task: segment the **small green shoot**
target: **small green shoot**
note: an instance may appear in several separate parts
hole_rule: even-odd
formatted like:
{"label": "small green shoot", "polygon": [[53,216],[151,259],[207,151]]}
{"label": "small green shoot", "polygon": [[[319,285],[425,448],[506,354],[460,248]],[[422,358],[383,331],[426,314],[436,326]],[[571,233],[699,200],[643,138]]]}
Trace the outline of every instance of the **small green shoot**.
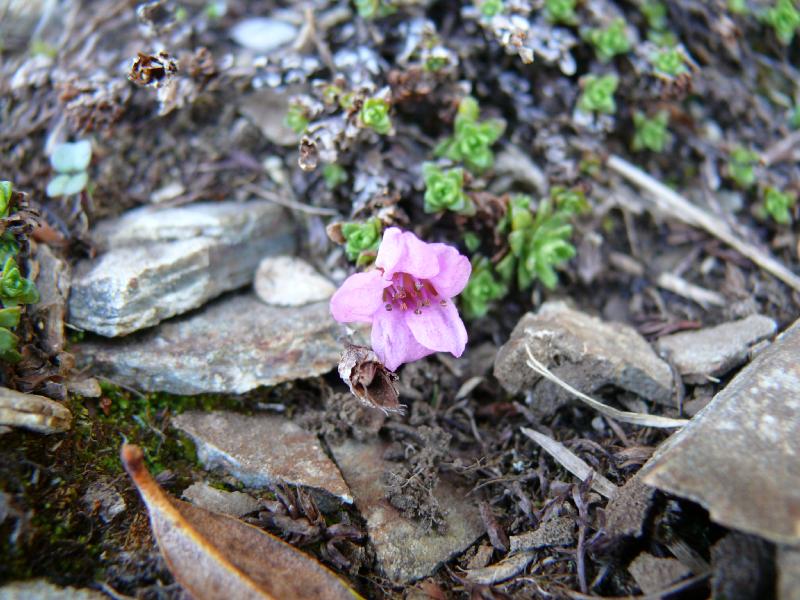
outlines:
{"label": "small green shoot", "polygon": [[666,111],[662,111],[652,118],[647,118],[645,114],[641,112],[636,112],[633,117],[635,127],[636,131],[632,143],[632,150],[639,151],[646,149],[658,153],[662,152],[669,141],[671,137],[667,129],[669,119],[669,115]]}
{"label": "small green shoot", "polygon": [[368,98],[364,103],[360,112],[360,119],[364,126],[372,129],[381,135],[385,135],[391,132],[392,128],[392,123],[389,115],[390,103],[386,100],[382,98]]}
{"label": "small green shoot", "polygon": [[380,220],[376,218],[363,222],[353,222],[342,224],[342,234],[346,241],[345,251],[347,256],[350,261],[356,261],[356,265],[368,264],[374,257],[380,243],[381,238],[382,226]]}
{"label": "small green shoot", "polygon": [[331,191],[343,183],[347,181],[348,176],[344,168],[336,164],[331,163],[325,165],[322,172],[326,187]]}
{"label": "small green shoot", "polygon": [[588,75],[582,78],[583,92],[578,101],[578,109],[583,112],[590,113],[613,114],[616,110],[616,104],[614,99],[614,95],[619,81],[617,76],[613,74],[603,75],[604,76]]}
{"label": "small green shoot", "polygon": [[676,47],[662,48],[653,54],[650,59],[657,75],[671,79],[683,74],[688,73],[688,69],[685,63],[685,58],[683,53]]}
{"label": "small green shoot", "polygon": [[481,173],[492,167],[494,163],[494,155],[490,147],[500,138],[505,129],[505,122],[500,119],[490,119],[478,123],[479,109],[477,101],[471,97],[466,97],[460,102],[455,121],[455,127],[454,136],[446,139],[437,146],[434,151],[435,156],[444,156],[454,161],[462,161],[469,170],[476,173]]}
{"label": "small green shoot", "polygon": [[793,0],[777,0],[774,6],[765,11],[761,18],[766,23],[772,27],[781,43],[785,45],[789,45],[794,37],[795,32],[800,25],[800,13],[797,9]]}
{"label": "small green shoot", "polygon": [[511,252],[497,266],[497,270],[507,284],[516,270],[517,284],[520,289],[528,289],[537,278],[547,288],[552,289],[558,284],[558,276],[554,268],[576,255],[576,251],[570,240],[573,228],[569,221],[574,215],[586,211],[588,204],[583,193],[579,190],[556,187],[551,190],[550,197],[541,201],[535,215],[531,212],[531,198],[523,195],[514,196],[511,200],[504,228],[510,230],[508,237]]}
{"label": "small green shoot", "polygon": [[546,18],[551,22],[557,24],[572,25],[576,25],[578,21],[575,11],[577,0],[545,0],[544,9]]}
{"label": "small green shoot", "polygon": [[508,287],[494,274],[490,260],[477,254],[472,259],[472,271],[467,285],[461,294],[461,303],[465,317],[469,319],[479,318],[486,315],[490,307],[490,303],[507,295]]}
{"label": "small green shoot", "polygon": [[626,24],[623,18],[617,18],[604,29],[590,29],[585,32],[584,39],[591,43],[594,48],[598,58],[601,62],[606,63],[612,60],[615,56],[629,52],[632,48],[626,32]]}
{"label": "small green shoot", "polygon": [[732,151],[728,161],[727,170],[729,177],[735,181],[738,186],[744,189],[750,188],[755,182],[755,174],[754,167],[758,164],[760,156],[757,152],[738,146]]}
{"label": "small green shoot", "polygon": [[360,17],[367,19],[381,18],[392,14],[396,12],[396,8],[390,1],[378,0],[354,0],[354,4]]}
{"label": "small green shoot", "polygon": [[773,219],[776,222],[783,225],[789,225],[792,221],[791,211],[797,200],[796,194],[789,192],[783,192],[773,187],[769,186],[764,190],[763,203],[764,209]]}
{"label": "small green shoot", "polygon": [[483,18],[490,19],[495,16],[502,13],[504,9],[504,5],[503,0],[479,0],[476,4]]}
{"label": "small green shoot", "polygon": [[423,163],[423,176],[426,188],[424,199],[424,209],[426,213],[435,213],[447,210],[466,215],[473,215],[475,211],[473,204],[463,190],[464,177],[463,168],[453,168],[445,171],[432,163]]}
{"label": "small green shoot", "polygon": [[293,103],[289,105],[285,119],[285,124],[297,134],[303,134],[309,123],[304,107],[299,104]]}
{"label": "small green shoot", "polygon": [[84,140],[73,143],[63,143],[56,146],[50,157],[51,165],[57,174],[48,184],[46,192],[49,197],[66,196],[76,194],[84,190],[88,183],[88,174],[87,169],[92,156],[91,144],[89,140]]}

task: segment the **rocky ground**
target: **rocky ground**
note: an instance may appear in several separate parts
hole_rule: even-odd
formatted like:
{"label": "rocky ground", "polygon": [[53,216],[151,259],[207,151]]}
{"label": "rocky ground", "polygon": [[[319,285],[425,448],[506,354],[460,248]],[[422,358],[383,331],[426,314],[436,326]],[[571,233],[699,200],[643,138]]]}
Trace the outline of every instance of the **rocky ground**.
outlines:
{"label": "rocky ground", "polygon": [[[7,2],[0,1],[0,178],[14,184],[4,200],[0,249],[38,289],[38,302],[23,302],[18,324],[5,321],[19,302],[6,265],[0,273],[0,343],[7,344],[0,390],[0,598],[205,598],[219,586],[232,598],[252,592],[282,597],[456,598],[800,598],[800,275],[796,195],[800,192],[797,9],[793,2],[544,1],[291,3],[229,1]],[[436,354],[398,369],[399,399],[381,397],[385,411],[353,395],[339,375],[360,364],[344,348],[369,342],[369,325],[344,325],[331,317],[329,299],[350,273],[370,267],[381,233],[390,225],[413,231],[424,241],[449,243],[472,260],[473,276],[458,302],[470,338],[463,357]],[[437,198],[436,182],[457,187]]]}

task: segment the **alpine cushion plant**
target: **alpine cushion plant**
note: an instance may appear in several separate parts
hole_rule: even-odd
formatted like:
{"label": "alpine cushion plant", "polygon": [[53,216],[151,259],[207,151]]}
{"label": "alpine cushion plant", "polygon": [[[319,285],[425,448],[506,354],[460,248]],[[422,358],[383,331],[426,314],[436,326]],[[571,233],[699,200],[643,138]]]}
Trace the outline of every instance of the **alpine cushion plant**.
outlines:
{"label": "alpine cushion plant", "polygon": [[447,244],[423,242],[412,233],[392,227],[385,230],[378,252],[374,269],[354,274],[347,278],[330,300],[331,313],[336,320],[344,323],[359,322],[372,323],[371,340],[372,349],[389,370],[395,371],[401,364],[414,361],[439,351],[449,352],[458,358],[463,353],[467,340],[466,330],[452,299],[464,289],[470,277],[471,267],[469,260]]}
{"label": "alpine cushion plant", "polygon": [[479,255],[475,255],[472,260],[472,273],[468,284],[462,293],[461,300],[465,316],[469,319],[484,317],[488,312],[490,303],[505,296],[508,290],[507,286],[495,276],[489,259]]}
{"label": "alpine cushion plant", "polygon": [[500,119],[490,119],[478,123],[479,109],[477,101],[471,97],[465,97],[460,103],[455,120],[454,135],[440,143],[434,150],[434,156],[444,156],[454,161],[462,161],[470,171],[481,173],[492,167],[494,160],[494,155],[490,147],[500,138],[505,129],[505,122]]}
{"label": "alpine cushion plant", "polygon": [[447,210],[470,216],[476,212],[474,206],[463,190],[463,182],[464,178],[463,169],[455,168],[444,171],[432,163],[423,163],[423,173],[426,189],[424,200],[424,209],[426,213],[435,213]]}

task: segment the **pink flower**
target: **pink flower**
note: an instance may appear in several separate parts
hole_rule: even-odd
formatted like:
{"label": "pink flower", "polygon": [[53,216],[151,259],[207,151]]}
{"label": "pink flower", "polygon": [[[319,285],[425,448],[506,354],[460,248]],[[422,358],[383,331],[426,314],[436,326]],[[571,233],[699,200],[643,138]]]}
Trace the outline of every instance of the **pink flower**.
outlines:
{"label": "pink flower", "polygon": [[439,243],[424,243],[412,233],[393,227],[384,232],[373,270],[354,274],[347,278],[331,299],[330,307],[333,317],[340,322],[372,322],[371,342],[373,350],[388,369],[395,371],[401,364],[419,359],[439,351],[449,352],[457,357],[463,353],[467,340],[467,333],[452,299],[465,288],[471,272],[470,261],[453,247]]}

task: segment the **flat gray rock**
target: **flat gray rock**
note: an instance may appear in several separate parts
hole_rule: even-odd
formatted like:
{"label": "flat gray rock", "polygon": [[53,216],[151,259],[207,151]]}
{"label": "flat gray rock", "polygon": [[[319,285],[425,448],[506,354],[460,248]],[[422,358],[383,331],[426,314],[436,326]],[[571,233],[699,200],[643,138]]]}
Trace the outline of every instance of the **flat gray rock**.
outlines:
{"label": "flat gray rock", "polygon": [[265,201],[200,203],[174,208],[144,207],[130,211],[118,218],[99,223],[92,233],[101,253],[95,259],[81,261],[75,269],[69,303],[69,322],[76,327],[110,337],[121,336],[157,324],[163,320],[198,307],[224,292],[242,287],[252,281],[256,267],[264,256],[289,252],[293,247],[293,226],[280,207]]}
{"label": "flat gray rock", "polygon": [[[611,385],[634,393],[648,400],[670,405],[672,396],[672,374],[669,365],[658,357],[647,342],[632,328],[623,324],[605,322],[600,319],[572,309],[562,302],[547,302],[537,312],[524,315],[514,329],[508,342],[499,349],[494,366],[494,374],[505,389],[513,394],[532,389],[536,398],[550,404],[568,398],[565,392],[550,382],[545,380],[527,366],[526,343],[530,348],[533,355],[556,375],[574,387],[589,394],[605,386]],[[539,406],[547,412],[549,406]]]}
{"label": "flat gray rock", "polygon": [[728,600],[750,600],[756,598],[769,598],[774,592],[775,577],[774,560],[774,547],[763,539],[734,531],[728,533],[711,547],[711,564],[713,572],[711,580],[711,597]]}
{"label": "flat gray rock", "polygon": [[317,437],[284,417],[267,415],[245,415],[229,412],[210,412],[191,411],[176,416],[171,420],[174,426],[187,434],[195,441],[199,458],[206,468],[221,468],[249,487],[267,487],[279,483],[302,486],[331,496],[347,503],[352,503],[350,492],[336,466],[324,452]]}
{"label": "flat gray rock", "polygon": [[367,522],[368,534],[374,546],[378,562],[385,576],[397,583],[406,583],[428,576],[441,564],[470,545],[486,531],[480,517],[476,501],[467,496],[468,490],[458,489],[442,481],[434,492],[441,506],[447,509],[446,519],[447,529],[445,534],[426,530],[420,523],[404,517],[385,499],[385,489],[381,479],[384,473],[395,464],[382,460],[387,444],[381,442],[361,443],[350,440],[342,445],[331,447],[333,456],[352,491],[356,506]]}
{"label": "flat gray rock", "polygon": [[753,345],[774,335],[777,327],[773,320],[763,315],[751,315],[743,319],[696,331],[687,331],[659,338],[657,348],[662,355],[668,354],[685,381],[689,383],[707,383],[709,379],[720,376],[745,362]]}
{"label": "flat gray rock", "polygon": [[231,492],[215,488],[204,482],[195,482],[183,491],[183,498],[194,504],[210,511],[233,516],[238,518],[244,515],[258,510],[261,505],[256,499],[247,494],[236,491]]}
{"label": "flat gray rock", "polygon": [[644,483],[697,502],[709,510],[711,519],[728,527],[757,535],[777,543],[800,546],[800,359],[800,320],[793,325],[746,367],[702,410],[682,429],[660,446],[642,470]]}
{"label": "flat gray rock", "polygon": [[327,301],[294,308],[270,307],[259,301],[254,294],[248,293],[219,299],[195,313],[170,320],[149,331],[117,340],[94,340],[81,343],[75,350],[80,365],[90,365],[93,375],[105,376],[120,384],[147,391],[163,391],[176,394],[223,393],[241,394],[261,386],[273,385],[290,380],[315,376],[329,371],[338,364],[342,346],[337,340],[342,327],[331,318]]}

